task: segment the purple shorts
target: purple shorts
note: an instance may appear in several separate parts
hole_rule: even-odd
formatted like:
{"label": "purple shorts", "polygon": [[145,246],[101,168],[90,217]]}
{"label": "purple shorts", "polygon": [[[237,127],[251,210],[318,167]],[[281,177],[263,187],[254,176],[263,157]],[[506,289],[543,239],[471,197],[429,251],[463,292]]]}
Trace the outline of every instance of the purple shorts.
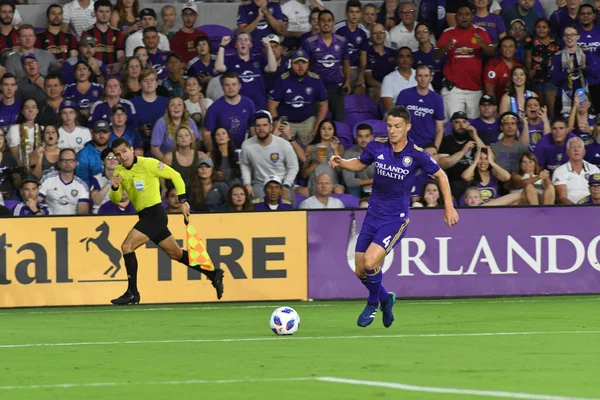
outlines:
{"label": "purple shorts", "polygon": [[406,232],[406,228],[410,220],[408,219],[399,218],[395,221],[388,222],[379,220],[379,221],[373,219],[366,216],[363,222],[361,230],[357,240],[355,251],[363,253],[365,252],[371,243],[376,243],[385,249],[388,254],[400,241]]}

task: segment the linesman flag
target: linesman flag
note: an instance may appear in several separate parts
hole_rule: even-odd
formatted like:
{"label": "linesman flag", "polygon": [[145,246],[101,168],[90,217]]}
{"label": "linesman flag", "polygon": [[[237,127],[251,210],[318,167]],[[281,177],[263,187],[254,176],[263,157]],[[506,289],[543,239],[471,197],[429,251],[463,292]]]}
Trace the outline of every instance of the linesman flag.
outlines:
{"label": "linesman flag", "polygon": [[186,239],[188,251],[189,263],[190,266],[200,266],[200,268],[205,270],[214,271],[215,269],[214,265],[207,251],[205,246],[196,229],[190,224],[186,224]]}

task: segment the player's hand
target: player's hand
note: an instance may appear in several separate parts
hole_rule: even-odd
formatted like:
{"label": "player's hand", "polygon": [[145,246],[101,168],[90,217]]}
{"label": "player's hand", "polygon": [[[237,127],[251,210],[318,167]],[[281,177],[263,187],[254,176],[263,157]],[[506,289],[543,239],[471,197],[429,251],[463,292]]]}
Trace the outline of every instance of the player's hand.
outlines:
{"label": "player's hand", "polygon": [[222,46],[226,46],[232,41],[232,37],[228,36],[224,36],[221,41],[220,45]]}
{"label": "player's hand", "polygon": [[186,202],[182,203],[180,203],[180,208],[186,222],[189,221],[190,213],[190,205]]}
{"label": "player's hand", "polygon": [[122,181],[122,177],[120,175],[116,174],[110,179],[112,188],[116,188],[119,187]]}
{"label": "player's hand", "polygon": [[444,217],[444,221],[446,225],[450,228],[451,228],[458,223],[459,219],[458,213],[454,207],[448,207],[450,208],[445,208]]}
{"label": "player's hand", "polygon": [[334,155],[330,158],[329,162],[329,166],[332,168],[336,168],[341,167],[342,159],[342,157],[338,155]]}

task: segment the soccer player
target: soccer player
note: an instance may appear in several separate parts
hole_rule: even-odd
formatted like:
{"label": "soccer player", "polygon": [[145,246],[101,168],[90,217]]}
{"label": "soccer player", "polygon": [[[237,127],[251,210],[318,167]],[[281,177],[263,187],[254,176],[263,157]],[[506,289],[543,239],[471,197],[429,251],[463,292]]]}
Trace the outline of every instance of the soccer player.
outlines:
{"label": "soccer player", "polygon": [[111,301],[114,305],[121,305],[136,304],[140,302],[140,296],[137,286],[137,275],[138,265],[135,250],[151,240],[159,246],[170,258],[205,274],[211,281],[216,290],[218,299],[221,299],[223,292],[223,269],[217,269],[210,271],[202,269],[198,266],[190,266],[187,251],[180,248],[168,228],[168,218],[166,212],[161,203],[159,178],[168,179],[172,181],[176,189],[184,218],[188,221],[190,214],[190,207],[187,201],[185,191],[185,184],[180,174],[170,167],[155,159],[135,156],[131,143],[125,138],[118,138],[112,142],[112,149],[121,165],[117,166],[111,179],[111,189],[109,195],[111,201],[116,204],[120,202],[124,190],[128,193],[130,200],[138,214],[139,220],[127,236],[121,247],[128,277],[128,287],[126,292],[121,296]]}
{"label": "soccer player", "polygon": [[396,294],[387,291],[382,284],[382,273],[380,265],[389,251],[400,242],[406,231],[410,201],[410,194],[414,179],[419,168],[432,175],[438,180],[444,200],[444,221],[450,227],[456,224],[459,218],[453,205],[450,187],[445,173],[426,151],[415,145],[413,140],[407,137],[407,133],[411,128],[409,112],[404,107],[394,106],[387,112],[386,120],[389,138],[377,138],[369,143],[358,158],[344,159],[337,155],[332,156],[329,162],[330,166],[356,172],[366,169],[370,164],[375,163],[375,171],[369,205],[356,246],[355,260],[356,264],[355,273],[369,292],[366,306],[358,318],[357,325],[364,328],[373,322],[379,305],[383,315],[383,323],[386,328],[390,327],[394,320],[392,309],[396,299]]}

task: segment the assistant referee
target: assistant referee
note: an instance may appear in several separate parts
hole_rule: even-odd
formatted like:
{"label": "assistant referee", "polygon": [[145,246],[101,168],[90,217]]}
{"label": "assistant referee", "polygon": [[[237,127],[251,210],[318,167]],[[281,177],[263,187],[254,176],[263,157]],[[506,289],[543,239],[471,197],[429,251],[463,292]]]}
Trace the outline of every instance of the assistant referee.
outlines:
{"label": "assistant referee", "polygon": [[223,292],[223,269],[208,271],[196,266],[189,266],[188,252],[179,247],[174,237],[168,229],[168,216],[161,203],[160,178],[171,180],[176,189],[184,218],[188,221],[190,214],[190,207],[187,201],[185,191],[185,184],[180,174],[170,167],[155,159],[135,156],[131,143],[125,138],[119,138],[112,142],[112,149],[121,165],[116,167],[111,181],[110,200],[117,205],[121,200],[124,189],[129,196],[130,200],[138,214],[139,220],[129,233],[121,246],[128,278],[128,287],[126,292],[118,298],[111,300],[114,305],[136,304],[140,302],[140,296],[137,286],[137,275],[138,265],[135,250],[149,241],[156,243],[170,258],[205,274],[209,278],[216,290],[218,299],[221,299]]}

